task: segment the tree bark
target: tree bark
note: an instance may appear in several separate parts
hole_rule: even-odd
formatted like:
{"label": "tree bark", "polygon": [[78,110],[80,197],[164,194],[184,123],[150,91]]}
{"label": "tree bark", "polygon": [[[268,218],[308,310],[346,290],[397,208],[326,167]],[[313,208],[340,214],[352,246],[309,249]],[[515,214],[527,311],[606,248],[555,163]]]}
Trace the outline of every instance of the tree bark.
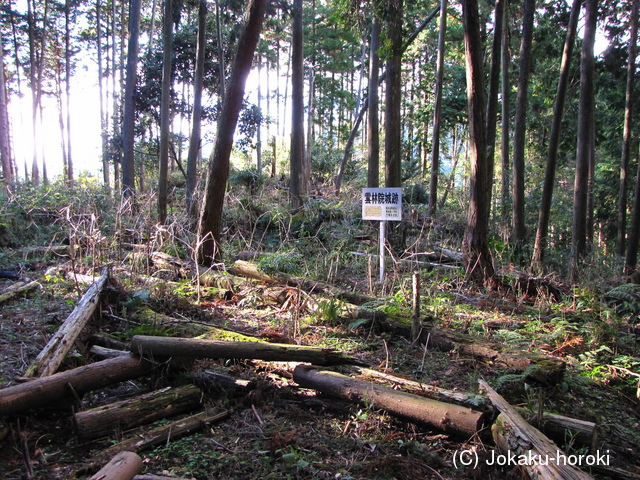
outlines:
{"label": "tree bark", "polygon": [[340,194],[342,180],[347,163],[351,155],[351,151],[357,135],[359,126],[362,121],[364,114],[364,112],[367,108],[365,103],[361,110],[362,114],[358,114],[356,117],[355,123],[352,129],[349,137],[346,144],[342,159],[340,164],[338,173],[335,180],[335,187],[336,195]]}
{"label": "tree bark", "polygon": [[510,129],[510,89],[511,87],[509,77],[510,56],[509,41],[509,0],[503,0],[503,22],[501,56],[501,66],[502,73],[501,78],[502,110],[501,156],[501,194],[500,198],[501,214],[501,222],[505,231],[509,219],[510,165],[510,137],[509,133]]}
{"label": "tree bark", "polygon": [[102,387],[148,374],[152,369],[151,363],[129,355],[117,357],[34,380],[0,390],[0,416],[13,414],[34,408],[50,405],[54,402],[69,397],[74,393],[78,395]]}
{"label": "tree bark", "polygon": [[[631,37],[629,43],[625,111],[621,161],[620,184],[618,215],[618,234],[617,253],[621,256],[625,255],[626,214],[627,206],[627,171],[629,167],[630,155],[632,142],[631,135],[633,111],[633,100],[636,64],[638,29],[638,20],[639,0],[633,0],[631,16]],[[638,247],[636,242],[635,248],[636,252]]]}
{"label": "tree bark", "polygon": [[245,24],[239,39],[237,49],[232,68],[231,77],[218,123],[218,129],[216,141],[209,165],[204,198],[198,228],[197,240],[201,243],[197,244],[198,262],[204,265],[210,265],[221,257],[221,223],[223,206],[230,166],[230,156],[233,144],[233,138],[242,105],[246,80],[250,72],[253,58],[260,34],[266,6],[266,0],[249,0]]}
{"label": "tree bark", "polygon": [[444,389],[439,387],[410,380],[366,368],[354,367],[355,371],[361,375],[380,379],[409,389],[418,394],[438,399],[446,403],[456,403],[470,407],[477,407],[487,402],[486,399],[476,394],[460,392]]}
{"label": "tree bark", "polygon": [[442,94],[444,71],[445,42],[447,7],[447,0],[441,0],[439,32],[438,39],[438,48],[436,74],[434,116],[432,146],[429,206],[429,215],[435,218],[437,207],[437,198],[438,178],[440,171],[440,133],[442,102]]}
{"label": "tree bark", "polygon": [[177,388],[169,387],[132,398],[80,412],[74,415],[74,423],[79,436],[85,439],[93,439],[110,435],[117,431],[127,430],[140,425],[151,423],[157,420],[186,412],[194,409],[200,405],[202,394],[199,388],[193,385],[185,385]]}
{"label": "tree bark", "polygon": [[88,290],[79,301],[72,312],[29,367],[24,376],[26,379],[34,376],[44,377],[54,374],[59,367],[80,333],[93,314],[98,305],[101,293],[104,286],[108,280],[108,275],[105,271]]}
{"label": "tree bark", "polygon": [[547,238],[552,198],[555,180],[560,133],[570,69],[570,62],[574,46],[582,0],[574,0],[568,25],[556,95],[552,125],[549,140],[549,146],[538,223],[532,260],[532,270],[541,271],[544,261],[544,256],[547,243]]}
{"label": "tree bark", "polygon": [[173,46],[173,0],[164,0],[163,31],[163,61],[161,91],[160,120],[159,170],[158,179],[158,223],[165,224],[167,217],[167,200],[170,127],[172,118],[171,113],[172,62]]}
{"label": "tree bark", "polygon": [[303,103],[304,85],[303,46],[303,4],[302,0],[293,0],[293,17],[291,62],[292,78],[291,82],[292,88],[292,117],[290,159],[290,175],[289,196],[290,206],[293,211],[297,211],[301,209],[304,203],[305,192],[304,167],[304,107]]}
{"label": "tree bark", "polygon": [[580,91],[578,121],[578,130],[574,192],[574,198],[572,232],[572,245],[570,272],[572,280],[576,280],[578,276],[579,265],[587,252],[587,216],[588,178],[590,158],[593,145],[591,141],[592,126],[594,121],[594,80],[595,68],[594,47],[596,30],[598,2],[594,0],[586,0],[585,7],[585,27],[582,44],[580,74]]}
{"label": "tree bark", "polygon": [[71,64],[70,25],[70,13],[72,6],[70,0],[65,0],[64,8],[65,20],[65,89],[66,111],[66,121],[67,151],[66,165],[67,173],[67,180],[71,183],[74,179],[72,149],[71,111],[70,105],[71,101]]}
{"label": "tree bark", "polygon": [[[127,196],[132,196],[135,192],[135,169],[134,164],[135,124],[135,92],[137,80],[137,68],[139,45],[139,37],[141,6],[141,0],[130,0],[129,28],[129,37],[126,67],[126,79],[124,97],[124,111],[122,123],[122,185],[123,193]],[[115,62],[114,58],[111,62]]]}
{"label": "tree bark", "polygon": [[[487,152],[487,167],[490,172],[494,172],[495,158],[495,150],[498,109],[498,101],[500,86],[501,54],[502,37],[504,10],[504,3],[508,0],[496,0],[494,12],[494,30],[491,51],[491,61],[489,81],[489,89],[487,105],[486,118]],[[491,174],[491,188],[493,188],[493,174]]]}
{"label": "tree bark", "polygon": [[96,40],[98,75],[99,103],[101,134],[101,154],[103,173],[103,181],[105,186],[110,187],[109,166],[107,151],[107,126],[108,122],[104,102],[105,97],[104,92],[103,75],[103,58],[102,35],[102,9],[101,0],[96,0],[95,6],[96,12]]}
{"label": "tree bark", "polygon": [[524,204],[525,200],[525,183],[526,127],[529,79],[531,59],[531,49],[533,38],[533,28],[535,8],[535,0],[525,0],[524,3],[522,36],[520,50],[518,85],[514,131],[513,166],[513,201],[512,224],[512,240],[517,252],[520,252],[526,241],[525,212]]}
{"label": "tree bark", "polygon": [[[368,153],[368,161],[367,186],[371,188],[379,188],[380,166],[379,114],[379,85],[380,59],[378,54],[378,50],[380,46],[380,20],[376,14],[372,19],[372,25],[370,47],[368,97],[362,108],[368,108],[369,112],[367,123]],[[357,130],[356,125],[353,129]]]}
{"label": "tree bark", "polygon": [[206,23],[207,11],[206,0],[200,0],[198,14],[198,31],[196,53],[196,68],[194,76],[194,84],[192,122],[192,129],[190,138],[187,165],[186,194],[186,205],[189,215],[195,218],[197,214],[194,195],[197,181],[197,166],[199,155],[201,148],[201,127],[202,105],[202,98],[204,78],[204,71],[206,44]]}
{"label": "tree bark", "polygon": [[401,173],[402,147],[402,119],[401,115],[402,97],[402,36],[403,0],[385,0],[387,31],[387,37],[389,44],[389,50],[387,62],[385,113],[385,187],[401,187],[402,180]]}
{"label": "tree bark", "polygon": [[131,351],[138,355],[150,358],[185,357],[190,358],[225,358],[258,359],[270,361],[288,361],[307,362],[322,365],[362,364],[356,359],[330,349],[296,345],[255,342],[221,341],[186,338],[157,337],[136,335],[131,341]]}
{"label": "tree bark", "polygon": [[478,434],[484,425],[484,414],[465,407],[449,404],[384,387],[373,383],[344,376],[334,372],[320,371],[309,365],[299,365],[294,369],[293,380],[301,386],[318,390],[323,393],[356,403],[365,404],[373,408],[381,408],[412,421],[421,423],[445,432],[468,437]]}
{"label": "tree bark", "polygon": [[[3,177],[6,184],[10,186],[13,182],[12,160],[11,156],[10,125],[8,113],[7,96],[4,58],[4,53],[2,48],[0,48],[0,160],[2,167]],[[4,44],[0,34],[0,46]]]}
{"label": "tree bark", "polygon": [[132,452],[124,451],[115,455],[112,460],[93,476],[89,480],[132,480],[136,475],[142,471],[143,467],[142,459],[136,454]]}
{"label": "tree bark", "polygon": [[494,269],[491,255],[488,245],[488,233],[491,199],[492,172],[487,164],[485,118],[486,119],[483,63],[477,0],[464,0],[463,5],[463,19],[465,50],[470,137],[470,159],[471,165],[470,180],[470,199],[467,217],[467,225],[462,243],[463,259],[467,275],[476,281],[485,282],[494,277]]}

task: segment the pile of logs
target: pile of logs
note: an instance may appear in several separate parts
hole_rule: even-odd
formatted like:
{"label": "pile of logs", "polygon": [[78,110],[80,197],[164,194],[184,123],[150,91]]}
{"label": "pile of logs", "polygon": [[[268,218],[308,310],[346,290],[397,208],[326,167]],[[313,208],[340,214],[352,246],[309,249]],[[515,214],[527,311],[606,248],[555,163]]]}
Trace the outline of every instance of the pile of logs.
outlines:
{"label": "pile of logs", "polygon": [[[0,390],[0,417],[10,416],[36,408],[45,408],[58,401],[74,407],[71,417],[78,437],[87,440],[112,435],[167,417],[188,414],[183,418],[153,430],[126,439],[112,446],[90,462],[84,473],[95,471],[104,465],[92,478],[117,480],[162,478],[140,475],[142,464],[137,452],[230,417],[231,411],[211,412],[203,406],[203,391],[194,385],[160,389],[139,396],[83,411],[80,400],[83,394],[122,381],[150,375],[157,365],[166,365],[175,359],[190,358],[256,359],[273,362],[289,362],[293,380],[299,387],[315,390],[329,396],[387,411],[414,423],[467,439],[475,436],[486,438],[490,430],[498,448],[505,452],[516,450],[532,450],[541,454],[560,450],[541,431],[527,423],[521,415],[483,381],[480,386],[487,392],[486,396],[454,392],[366,369],[358,359],[330,349],[255,341],[225,341],[147,336],[134,336],[128,351],[111,350],[110,358],[58,373],[61,362],[96,309],[108,275],[104,271],[83,297],[25,374],[25,382]],[[545,469],[524,465],[525,471],[533,479],[591,479],[587,473],[568,466],[550,466]],[[562,425],[581,426],[581,439],[590,449],[595,445],[596,425],[554,415],[553,421],[539,422],[543,430],[546,423],[564,432]],[[349,364],[358,378],[319,368]],[[315,283],[306,287],[332,294],[338,293],[333,287]],[[390,383],[410,391],[384,386],[380,382]],[[501,414],[494,423],[494,409]],[[227,377],[223,380],[235,384],[235,380]],[[236,382],[242,388],[248,388],[246,383]],[[246,275],[248,265],[241,264]],[[350,300],[363,300],[352,296]]]}

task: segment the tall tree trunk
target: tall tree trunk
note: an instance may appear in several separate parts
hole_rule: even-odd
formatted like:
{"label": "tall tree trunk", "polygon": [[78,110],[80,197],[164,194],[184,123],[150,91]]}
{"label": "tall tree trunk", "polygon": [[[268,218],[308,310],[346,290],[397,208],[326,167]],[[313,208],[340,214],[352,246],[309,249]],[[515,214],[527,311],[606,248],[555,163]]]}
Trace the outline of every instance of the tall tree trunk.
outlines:
{"label": "tall tree trunk", "polygon": [[463,260],[467,274],[475,281],[488,281],[495,275],[491,255],[488,245],[488,233],[491,199],[491,180],[493,172],[489,171],[486,152],[486,137],[485,122],[486,118],[483,61],[477,0],[463,0],[463,20],[469,120],[470,156],[470,199],[467,217],[467,224],[462,244]]}
{"label": "tall tree trunk", "polygon": [[243,100],[246,80],[250,72],[254,54],[259,38],[266,7],[266,0],[249,0],[245,17],[245,24],[239,38],[227,91],[224,96],[225,100],[219,117],[217,137],[209,165],[204,198],[198,228],[197,238],[200,243],[197,247],[198,263],[209,266],[221,256],[220,242],[221,238],[221,220],[227,181],[229,174],[230,156],[233,144],[233,138]]}
{"label": "tall tree trunk", "polygon": [[380,45],[380,21],[377,15],[373,15],[372,21],[370,47],[368,95],[367,103],[369,112],[367,122],[368,154],[368,162],[367,185],[370,188],[379,188],[380,164],[379,116],[379,81],[380,59],[378,54],[378,50]]}
{"label": "tall tree trunk", "polygon": [[171,110],[172,66],[173,36],[173,13],[172,0],[164,0],[163,33],[163,62],[161,95],[160,118],[161,121],[160,130],[159,163],[158,190],[158,222],[165,225],[167,217],[167,199],[169,154],[170,140]]}
{"label": "tall tree trunk", "polygon": [[196,68],[194,78],[194,85],[192,123],[187,164],[186,195],[186,205],[189,215],[195,218],[196,214],[195,202],[194,198],[197,180],[197,166],[199,155],[201,148],[201,126],[203,85],[206,44],[206,25],[207,9],[206,0],[200,0],[198,14],[198,31],[196,53]]}
{"label": "tall tree trunk", "polygon": [[[262,96],[262,91],[261,87],[262,81],[261,77],[262,75],[262,55],[259,55],[257,60],[258,72],[257,101],[257,107],[261,117],[256,130],[256,163],[258,175],[262,173],[262,137],[261,133],[262,129],[262,110],[261,106]],[[267,72],[267,79],[268,77],[268,70]]]}
{"label": "tall tree trunk", "polygon": [[594,48],[597,19],[597,12],[598,4],[596,0],[586,0],[585,7],[585,27],[582,46],[580,72],[580,89],[576,162],[572,234],[571,278],[577,280],[579,262],[586,256],[587,217],[588,175],[591,150],[593,145],[590,139],[594,117],[594,73],[595,69]]}
{"label": "tall tree trunk", "polygon": [[442,93],[444,69],[445,41],[446,26],[447,6],[447,0],[441,0],[439,33],[436,75],[434,117],[432,147],[430,189],[429,204],[429,215],[435,218],[437,206],[437,199],[438,177],[440,169],[440,163],[439,159],[440,153],[440,133],[442,102]]}
{"label": "tall tree trunk", "polygon": [[624,122],[621,160],[620,183],[618,207],[618,227],[617,254],[622,257],[625,253],[626,220],[627,200],[627,171],[629,167],[629,163],[631,144],[631,133],[633,110],[633,99],[637,49],[638,29],[638,18],[639,0],[633,0],[631,16],[631,29],[628,53],[628,60]]}
{"label": "tall tree trunk", "polygon": [[67,145],[67,156],[66,163],[68,180],[71,184],[74,179],[73,165],[72,146],[71,138],[72,138],[70,102],[71,96],[71,59],[70,36],[70,14],[71,4],[70,0],[65,0],[65,5],[64,9],[65,17],[65,89],[66,111],[66,123]]}
{"label": "tall tree trunk", "polygon": [[446,203],[447,198],[449,193],[454,185],[456,172],[457,167],[459,158],[458,135],[458,125],[454,125],[453,129],[452,150],[452,163],[451,170],[447,184],[443,195],[440,202],[440,208],[442,209]]}
{"label": "tall tree trunk", "polygon": [[225,101],[226,87],[226,70],[224,54],[224,46],[222,42],[221,28],[219,4],[219,0],[215,0],[216,11],[216,33],[218,52],[218,58],[219,70],[220,104],[224,105]]}
{"label": "tall tree trunk", "polygon": [[[121,61],[117,62],[118,43],[118,39],[116,31],[117,7],[117,1],[111,0],[111,72],[112,106],[113,138],[119,140],[119,144],[111,147],[113,157],[114,169],[114,184],[117,191],[121,188],[121,171],[124,149],[123,126],[121,125],[124,106],[123,89],[117,89],[118,79],[118,73],[123,76],[123,67],[124,55],[119,56]],[[130,175],[131,182],[134,182],[134,171],[132,164]],[[121,27],[122,32],[120,38],[124,37],[124,23]],[[124,3],[121,8],[124,12]]]}
{"label": "tall tree trunk", "polygon": [[110,183],[109,170],[109,165],[107,153],[107,138],[106,134],[107,124],[107,114],[105,110],[104,98],[104,90],[103,75],[104,77],[103,62],[102,35],[102,11],[101,0],[96,0],[95,6],[96,10],[96,43],[97,51],[98,73],[99,104],[100,114],[101,138],[101,153],[103,173],[103,181],[105,186],[109,187]]}
{"label": "tall tree trunk", "polygon": [[387,33],[389,44],[389,56],[387,62],[385,118],[385,187],[401,187],[402,118],[401,117],[402,95],[402,34],[403,0],[385,0],[386,9]]}
{"label": "tall tree trunk", "polygon": [[625,270],[627,273],[631,273],[635,270],[637,265],[638,249],[640,245],[640,155],[637,150],[638,148],[638,144],[636,144],[636,154],[638,162],[638,170],[634,192],[634,201],[633,205],[631,225],[630,224],[628,243],[625,261]]}
{"label": "tall tree trunk", "polygon": [[147,55],[151,55],[154,45],[155,26],[156,22],[156,18],[157,0],[152,0],[152,8],[149,29],[149,34],[148,32],[149,37],[147,49]]}
{"label": "tall tree trunk", "polygon": [[526,240],[525,213],[524,203],[525,199],[525,174],[526,126],[528,95],[528,91],[531,57],[531,49],[533,37],[533,24],[535,9],[535,0],[524,0],[524,6],[522,36],[520,50],[518,86],[514,131],[513,174],[513,200],[512,229],[513,241],[517,252],[520,252]]}
{"label": "tall tree trunk", "polygon": [[554,113],[549,141],[549,147],[538,222],[538,226],[535,240],[532,261],[532,268],[536,271],[542,271],[546,246],[552,198],[555,180],[560,133],[570,69],[570,62],[574,46],[582,0],[574,0],[568,26],[561,64],[554,109]]}
{"label": "tall tree trunk", "polygon": [[129,25],[129,37],[126,70],[126,80],[124,98],[124,111],[122,125],[122,142],[123,146],[122,167],[122,185],[123,193],[128,196],[134,195],[135,189],[134,149],[135,139],[135,90],[137,78],[137,63],[138,59],[141,0],[130,0]]}
{"label": "tall tree trunk", "polygon": [[316,74],[314,68],[311,66],[309,74],[308,99],[307,106],[307,138],[305,146],[304,166],[303,179],[307,183],[303,191],[309,192],[310,190],[311,164],[312,154],[312,149],[314,138],[314,125],[313,121],[314,109],[314,100],[315,80]]}
{"label": "tall tree trunk", "polygon": [[289,198],[291,209],[295,211],[302,209],[305,194],[306,196],[304,174],[304,119],[303,92],[304,88],[303,55],[303,29],[302,25],[303,5],[302,0],[293,0],[293,22],[291,58],[292,74],[292,115],[290,161],[290,175]]}
{"label": "tall tree trunk", "polygon": [[502,123],[501,146],[501,222],[503,226],[507,225],[510,211],[509,207],[510,177],[510,133],[510,89],[509,72],[510,60],[509,37],[509,0],[504,0],[503,5],[503,24],[501,54],[501,63],[502,77],[501,81],[502,99]]}
{"label": "tall tree trunk", "polygon": [[8,98],[6,86],[6,79],[4,71],[5,67],[2,44],[4,45],[0,32],[0,157],[5,185],[5,187],[13,183],[12,161],[11,156],[10,125],[8,113],[8,106],[7,102]]}
{"label": "tall tree trunk", "polygon": [[[508,0],[496,0],[494,14],[495,18],[494,25],[494,31],[491,52],[491,63],[486,117],[487,151],[487,158],[488,168],[490,172],[494,172],[496,135],[498,108],[498,101],[500,86],[501,51],[504,9],[504,3]],[[491,184],[490,188],[493,189],[493,175],[491,175]]]}

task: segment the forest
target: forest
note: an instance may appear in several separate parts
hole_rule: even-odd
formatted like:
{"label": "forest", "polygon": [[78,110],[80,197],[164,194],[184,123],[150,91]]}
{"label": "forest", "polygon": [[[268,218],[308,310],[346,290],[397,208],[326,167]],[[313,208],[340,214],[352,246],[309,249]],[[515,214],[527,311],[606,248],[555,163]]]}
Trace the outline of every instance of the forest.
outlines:
{"label": "forest", "polygon": [[0,351],[0,479],[173,479],[320,478],[347,479],[640,479],[640,271],[637,265],[640,235],[640,97],[636,92],[639,0],[578,1],[480,0],[410,2],[338,0],[3,0],[0,6]]}

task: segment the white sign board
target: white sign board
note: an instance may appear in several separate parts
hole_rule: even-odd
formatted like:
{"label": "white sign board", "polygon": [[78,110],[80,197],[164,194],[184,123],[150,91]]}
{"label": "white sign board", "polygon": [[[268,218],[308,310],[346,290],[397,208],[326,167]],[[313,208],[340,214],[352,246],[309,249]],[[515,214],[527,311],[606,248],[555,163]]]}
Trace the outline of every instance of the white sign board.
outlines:
{"label": "white sign board", "polygon": [[402,188],[362,188],[362,220],[399,221],[402,219]]}

